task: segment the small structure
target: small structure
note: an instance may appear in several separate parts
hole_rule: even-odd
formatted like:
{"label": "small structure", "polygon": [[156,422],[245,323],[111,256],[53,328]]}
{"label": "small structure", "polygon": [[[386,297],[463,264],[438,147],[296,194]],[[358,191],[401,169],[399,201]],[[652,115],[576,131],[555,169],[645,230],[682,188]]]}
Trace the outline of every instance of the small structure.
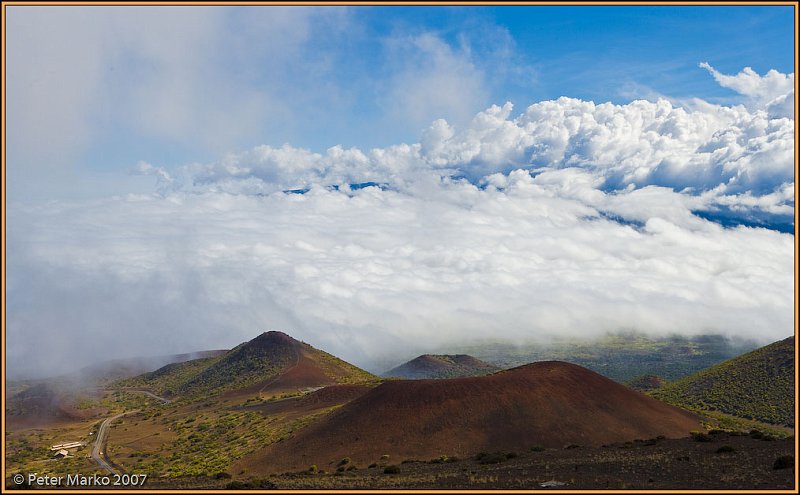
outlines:
{"label": "small structure", "polygon": [[51,446],[50,451],[58,451],[64,449],[71,449],[81,447],[85,445],[85,443],[80,441],[71,442],[59,444]]}
{"label": "small structure", "polygon": [[68,456],[69,452],[65,449],[61,449],[53,456],[56,458],[63,458]]}

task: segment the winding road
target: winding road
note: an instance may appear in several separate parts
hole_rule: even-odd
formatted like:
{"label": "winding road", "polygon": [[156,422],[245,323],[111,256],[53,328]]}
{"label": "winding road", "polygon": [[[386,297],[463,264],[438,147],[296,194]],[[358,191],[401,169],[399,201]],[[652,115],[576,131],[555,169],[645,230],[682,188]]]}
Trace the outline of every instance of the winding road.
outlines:
{"label": "winding road", "polygon": [[[103,447],[105,443],[108,430],[112,422],[128,414],[133,414],[140,410],[133,410],[131,411],[126,411],[105,419],[101,424],[98,430],[91,452],[91,456],[99,466],[112,474],[118,474],[116,470],[107,462],[106,457],[103,452]],[[126,390],[124,391],[141,393],[155,399],[167,404],[171,402],[170,400],[156,395],[148,391],[142,390]]]}
{"label": "winding road", "polygon": [[96,461],[101,468],[106,470],[113,474],[117,474],[117,472],[106,460],[103,455],[103,447],[110,424],[115,420],[122,417],[127,414],[138,411],[127,411],[108,418],[103,421],[98,431],[91,453],[92,458]]}

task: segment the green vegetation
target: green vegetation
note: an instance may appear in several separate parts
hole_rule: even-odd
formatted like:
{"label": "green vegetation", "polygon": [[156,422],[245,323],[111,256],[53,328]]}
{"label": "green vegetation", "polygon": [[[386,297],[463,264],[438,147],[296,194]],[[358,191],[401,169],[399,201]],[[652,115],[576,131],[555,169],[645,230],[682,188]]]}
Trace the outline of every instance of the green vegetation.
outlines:
{"label": "green vegetation", "polygon": [[654,397],[677,406],[700,411],[718,411],[742,418],[760,421],[777,425],[794,426],[794,338],[792,337],[758,349],[667,385],[649,393]]}
{"label": "green vegetation", "polygon": [[113,386],[117,388],[146,388],[152,390],[158,395],[171,396],[191,379],[219,361],[223,356],[204,358],[177,363],[167,365],[157,370],[134,377],[118,381]]}
{"label": "green vegetation", "polygon": [[711,442],[713,441],[713,437],[709,434],[705,432],[693,431],[692,430],[691,435],[692,439],[698,442]]}
{"label": "green vegetation", "polygon": [[232,490],[241,489],[239,490],[260,489],[275,489],[276,487],[274,483],[268,480],[264,479],[252,479],[248,481],[232,481],[225,485],[225,489]]}
{"label": "green vegetation", "polygon": [[326,375],[340,384],[352,384],[368,382],[376,380],[376,376],[351,364],[323,351],[315,349],[311,346],[307,346],[318,356],[318,364]]}
{"label": "green vegetation", "polygon": [[701,410],[696,408],[686,407],[686,409],[692,410],[708,420],[703,422],[705,428],[714,428],[723,430],[735,434],[739,434],[736,432],[745,432],[762,430],[769,435],[778,438],[784,438],[791,434],[782,427],[769,425],[758,421],[741,418],[717,411],[713,411]]}
{"label": "green vegetation", "polygon": [[[177,395],[182,399],[191,400],[245,387],[274,378],[297,363],[301,351],[310,354],[324,374],[338,383],[362,383],[376,380],[375,376],[327,353],[318,350],[278,332],[267,332],[219,356],[171,364],[149,373],[116,382],[115,387],[146,388],[165,396]],[[274,400],[300,394],[287,394]]]}
{"label": "green vegetation", "polygon": [[108,451],[110,456],[124,461],[126,470],[158,476],[178,477],[191,476],[213,476],[227,471],[231,464],[242,457],[264,446],[290,438],[294,432],[306,426],[320,415],[329,413],[330,408],[286,422],[281,422],[275,417],[266,418],[254,411],[238,410],[229,410],[218,413],[209,412],[197,417],[177,417],[170,415],[157,420],[175,436],[163,444],[157,453],[150,454],[135,451],[123,456],[119,455],[122,445],[115,445],[116,434],[110,433]]}
{"label": "green vegetation", "polygon": [[254,383],[275,376],[282,370],[290,366],[295,353],[291,343],[272,340],[263,337],[267,334],[262,335],[246,343],[241,344],[224,355],[215,363],[200,372],[178,387],[178,394],[186,396],[206,395],[245,387]]}

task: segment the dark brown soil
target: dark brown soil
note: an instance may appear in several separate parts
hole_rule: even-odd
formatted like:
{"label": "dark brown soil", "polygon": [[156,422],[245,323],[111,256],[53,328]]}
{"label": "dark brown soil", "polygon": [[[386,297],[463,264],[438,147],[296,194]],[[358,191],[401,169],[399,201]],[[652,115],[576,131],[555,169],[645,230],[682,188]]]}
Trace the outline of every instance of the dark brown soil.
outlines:
{"label": "dark brown soil", "polygon": [[[494,464],[484,464],[473,458],[441,463],[428,460],[409,462],[395,458],[373,460],[377,465],[371,468],[358,464],[357,469],[312,474],[307,471],[254,478],[265,488],[296,490],[325,489],[474,489],[481,490],[504,489],[554,489],[573,490],[590,489],[613,490],[627,489],[742,490],[795,490],[794,469],[773,469],[775,458],[795,453],[795,440],[765,441],[749,437],[718,434],[709,442],[697,442],[689,438],[643,441],[594,447],[518,452],[516,457]],[[209,478],[154,479],[147,482],[147,489],[186,488],[224,488],[232,481]],[[384,474],[386,465],[397,465],[399,472],[395,474]],[[234,480],[247,483],[255,480],[249,475],[239,475]],[[733,447],[733,452],[716,453],[724,444]],[[564,485],[541,486],[549,482],[556,482]]]}
{"label": "dark brown soil", "polygon": [[[391,488],[452,488],[459,489],[478,488],[537,489],[544,483],[555,481],[565,484],[550,488],[577,489],[791,489],[794,483],[794,469],[772,469],[776,457],[794,454],[794,442],[788,440],[768,441],[724,434],[717,435],[712,442],[696,442],[690,439],[672,439],[655,442],[651,445],[638,441],[631,445],[619,444],[608,447],[561,449],[519,453],[518,457],[495,464],[483,464],[473,459],[444,464],[416,463],[399,463],[399,473],[395,475],[383,474],[384,468],[362,469],[326,477],[335,480],[329,484],[324,475],[285,475],[271,479],[280,488],[362,487]],[[716,453],[723,444],[733,447],[733,452]]]}

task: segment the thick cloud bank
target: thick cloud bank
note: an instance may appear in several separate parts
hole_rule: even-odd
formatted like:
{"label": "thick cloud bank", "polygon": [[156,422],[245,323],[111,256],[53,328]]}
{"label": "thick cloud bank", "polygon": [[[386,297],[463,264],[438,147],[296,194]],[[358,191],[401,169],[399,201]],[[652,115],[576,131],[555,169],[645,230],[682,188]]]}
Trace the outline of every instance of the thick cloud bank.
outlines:
{"label": "thick cloud bank", "polygon": [[372,370],[394,353],[413,353],[468,339],[488,336],[518,340],[553,334],[589,335],[626,328],[653,333],[724,333],[769,342],[793,333],[793,260],[794,172],[794,119],[778,105],[793,99],[793,75],[743,73],[727,77],[707,67],[719,82],[747,96],[747,104],[725,107],[698,101],[680,107],[666,100],[599,104],[567,98],[536,103],[513,118],[511,103],[477,114],[467,129],[459,130],[438,119],[423,133],[420,143],[366,151],[334,147],[322,154],[296,148],[263,146],[207,164],[197,164],[169,171],[141,162],[133,172],[157,177],[159,194],[29,206],[12,205],[9,211],[8,356],[10,369],[28,372],[43,366],[43,355],[52,369],[66,365],[58,356],[96,357],[99,350],[115,355],[188,351],[234,345],[266,329],[282,329]]}

